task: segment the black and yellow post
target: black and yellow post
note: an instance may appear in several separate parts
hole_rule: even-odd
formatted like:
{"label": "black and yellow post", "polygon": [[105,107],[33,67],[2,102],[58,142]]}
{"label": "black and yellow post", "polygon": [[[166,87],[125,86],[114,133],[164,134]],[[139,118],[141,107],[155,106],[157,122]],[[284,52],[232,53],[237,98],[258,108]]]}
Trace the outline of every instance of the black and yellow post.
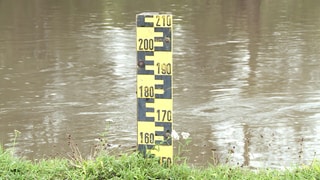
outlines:
{"label": "black and yellow post", "polygon": [[173,160],[173,141],[171,136],[173,125],[173,93],[172,84],[173,80],[172,37],[172,14],[146,13],[141,13],[136,16],[136,39],[137,61],[137,85],[136,89],[137,95],[137,138],[138,150],[145,155],[159,157],[160,163],[168,165],[172,164]]}

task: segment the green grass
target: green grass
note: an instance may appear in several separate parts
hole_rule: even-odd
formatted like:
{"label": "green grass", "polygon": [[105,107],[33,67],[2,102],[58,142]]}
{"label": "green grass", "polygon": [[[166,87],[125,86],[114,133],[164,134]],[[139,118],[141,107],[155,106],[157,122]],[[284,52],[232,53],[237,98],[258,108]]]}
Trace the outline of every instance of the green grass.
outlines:
{"label": "green grass", "polygon": [[168,168],[159,165],[156,159],[145,159],[137,153],[125,154],[118,156],[106,155],[101,155],[92,160],[85,160],[74,162],[73,160],[65,158],[55,159],[45,159],[38,162],[34,162],[12,156],[11,152],[4,150],[0,146],[0,179],[79,179],[269,179],[320,179],[320,163],[316,161],[311,165],[309,166],[298,167],[290,170],[270,170],[262,169],[257,171],[253,171],[245,168],[237,167],[232,167],[220,165],[216,166],[210,166],[206,168],[201,168],[191,167],[185,164],[175,164]]}

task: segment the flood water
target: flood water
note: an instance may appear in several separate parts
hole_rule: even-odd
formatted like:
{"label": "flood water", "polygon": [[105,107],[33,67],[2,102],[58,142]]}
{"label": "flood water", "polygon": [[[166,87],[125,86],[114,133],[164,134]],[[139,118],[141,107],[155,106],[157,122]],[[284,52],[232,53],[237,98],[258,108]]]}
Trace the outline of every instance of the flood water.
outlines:
{"label": "flood water", "polygon": [[[35,159],[62,156],[71,151],[67,145],[69,133],[86,157],[99,137],[106,135],[109,144],[129,148],[136,145],[136,74],[135,19],[136,14],[147,11],[172,13],[174,17],[174,30],[173,34],[174,46],[174,129],[178,132],[189,132],[193,141],[182,155],[188,157],[190,164],[203,165],[216,162],[257,168],[262,167],[282,168],[297,164],[310,164],[315,157],[320,159],[320,1],[316,0],[229,0],[195,1],[123,1],[99,0],[95,1],[35,0],[24,1],[8,0],[0,0],[0,142],[6,148],[15,147],[16,154],[31,159]],[[21,132],[17,139],[15,130]]]}

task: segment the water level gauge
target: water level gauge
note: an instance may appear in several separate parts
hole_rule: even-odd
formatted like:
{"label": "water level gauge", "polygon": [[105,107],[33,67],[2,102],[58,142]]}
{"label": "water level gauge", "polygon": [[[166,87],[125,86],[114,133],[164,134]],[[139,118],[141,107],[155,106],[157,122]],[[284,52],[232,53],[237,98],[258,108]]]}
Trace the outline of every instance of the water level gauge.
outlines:
{"label": "water level gauge", "polygon": [[171,137],[173,120],[173,102],[172,77],[173,73],[172,52],[172,14],[146,13],[141,13],[136,16],[136,40],[137,62],[137,84],[136,88],[137,96],[137,138],[138,150],[146,156],[152,156],[159,157],[161,163],[169,165],[172,163],[173,157],[173,141]]}

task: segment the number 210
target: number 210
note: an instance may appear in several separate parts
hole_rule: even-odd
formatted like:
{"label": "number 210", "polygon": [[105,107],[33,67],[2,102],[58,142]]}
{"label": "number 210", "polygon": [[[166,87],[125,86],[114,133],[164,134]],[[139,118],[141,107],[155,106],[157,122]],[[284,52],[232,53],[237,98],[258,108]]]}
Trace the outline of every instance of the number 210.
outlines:
{"label": "number 210", "polygon": [[156,26],[171,26],[171,21],[172,19],[170,15],[163,15],[161,16],[156,16],[157,22],[156,21]]}

